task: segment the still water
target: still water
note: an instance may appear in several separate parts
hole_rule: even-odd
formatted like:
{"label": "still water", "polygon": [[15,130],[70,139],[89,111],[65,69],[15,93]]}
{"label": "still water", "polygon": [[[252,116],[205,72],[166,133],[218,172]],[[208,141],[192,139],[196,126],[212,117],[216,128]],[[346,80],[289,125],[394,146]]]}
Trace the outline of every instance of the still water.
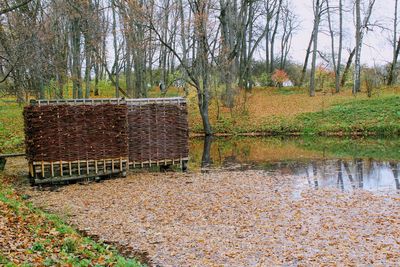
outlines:
{"label": "still water", "polygon": [[209,171],[231,170],[235,171],[250,170],[262,170],[276,174],[292,175],[296,178],[298,188],[315,188],[334,187],[344,191],[350,191],[356,189],[362,189],[377,192],[395,192],[400,193],[399,175],[400,171],[400,139],[350,139],[328,138],[303,139],[299,138],[272,138],[247,137],[243,138],[218,138],[192,139],[190,145],[190,163],[189,167],[193,170]]}

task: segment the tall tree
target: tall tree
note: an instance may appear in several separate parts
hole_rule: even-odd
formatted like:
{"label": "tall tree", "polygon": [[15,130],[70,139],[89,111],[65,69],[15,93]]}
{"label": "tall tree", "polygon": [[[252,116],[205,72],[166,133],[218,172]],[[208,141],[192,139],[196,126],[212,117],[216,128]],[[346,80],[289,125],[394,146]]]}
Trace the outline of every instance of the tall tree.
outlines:
{"label": "tall tree", "polygon": [[355,39],[356,43],[355,48],[355,55],[354,72],[354,76],[353,95],[357,94],[360,90],[361,82],[361,54],[363,39],[365,33],[368,29],[370,19],[375,2],[375,0],[369,0],[367,10],[362,23],[361,14],[361,0],[356,0],[355,5],[355,17],[356,23],[355,32],[356,30]]}
{"label": "tall tree", "polygon": [[361,11],[360,0],[356,0],[355,2],[356,30],[355,38],[356,42],[355,51],[355,55],[354,76],[354,80],[353,91],[352,91],[354,95],[358,92],[360,91],[360,81],[361,69],[361,65],[360,61],[362,44],[361,23]]}
{"label": "tall tree", "polygon": [[331,54],[333,67],[335,75],[335,89],[336,93],[340,93],[340,87],[341,65],[342,52],[343,42],[343,5],[342,0],[339,0],[338,13],[339,11],[339,29],[338,33],[339,37],[339,41],[337,53],[337,57],[336,59],[335,35],[332,23],[332,18],[333,10],[332,12],[333,7],[330,5],[330,1],[326,0],[328,20],[329,32],[331,40]]}
{"label": "tall tree", "polygon": [[393,55],[388,76],[388,85],[392,85],[396,83],[396,79],[397,75],[395,72],[397,67],[397,63],[400,50],[400,37],[397,41],[397,34],[398,14],[398,0],[394,0],[394,4],[395,8],[394,9],[393,30]]}
{"label": "tall tree", "polygon": [[316,62],[317,58],[318,42],[318,37],[320,22],[321,22],[322,10],[324,0],[315,0],[313,1],[314,13],[313,35],[313,41],[312,39],[313,45],[312,58],[311,69],[310,78],[309,95],[311,96],[315,96],[315,80]]}
{"label": "tall tree", "polygon": [[119,95],[119,62],[118,64],[119,58],[118,46],[117,33],[117,21],[116,17],[117,17],[116,5],[116,1],[112,0],[111,2],[112,12],[112,32],[113,36],[114,56],[114,64],[113,68],[115,73],[115,95],[118,99]]}

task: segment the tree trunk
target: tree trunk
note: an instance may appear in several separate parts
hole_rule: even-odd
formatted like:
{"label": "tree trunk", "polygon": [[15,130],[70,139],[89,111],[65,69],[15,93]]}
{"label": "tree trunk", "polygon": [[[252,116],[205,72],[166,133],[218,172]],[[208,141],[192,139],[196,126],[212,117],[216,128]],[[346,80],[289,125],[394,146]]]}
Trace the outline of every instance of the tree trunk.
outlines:
{"label": "tree trunk", "polygon": [[[126,89],[127,93],[132,96],[133,95],[132,78],[132,72],[131,53],[131,42],[130,37],[128,33],[125,33],[125,41],[126,45],[125,47],[126,51],[125,60],[126,61],[125,66],[125,67]],[[132,29],[128,27],[125,31],[132,31]],[[125,25],[129,25],[129,23],[125,22]]]}
{"label": "tree trunk", "polygon": [[111,4],[112,8],[112,21],[113,19],[112,26],[113,41],[114,51],[114,60],[115,80],[115,97],[119,98],[119,67],[118,60],[119,62],[118,56],[118,52],[117,35],[116,28],[117,24],[116,19],[115,0],[112,0]]}
{"label": "tree trunk", "polygon": [[361,54],[362,41],[361,32],[361,11],[360,0],[356,0],[355,3],[356,23],[356,38],[355,36],[356,42],[355,59],[354,72],[354,76],[353,95],[356,95],[360,90],[361,80],[360,82],[361,68],[361,64],[360,60]]}
{"label": "tree trunk", "polygon": [[340,65],[340,60],[337,61],[339,61],[337,64],[336,60],[335,51],[335,42],[334,33],[332,25],[331,14],[331,8],[329,4],[329,0],[326,0],[327,11],[328,19],[329,32],[331,41],[331,55],[334,73],[335,73],[335,89],[336,93],[339,93],[340,89],[339,85]]}
{"label": "tree trunk", "polygon": [[335,77],[335,89],[336,93],[339,93],[340,91],[340,85],[341,65],[342,58],[343,42],[343,5],[342,0],[339,0],[339,42],[338,55],[336,72]]}
{"label": "tree trunk", "polygon": [[314,24],[313,33],[314,33],[313,37],[313,42],[312,63],[311,68],[310,81],[309,92],[310,96],[315,96],[315,81],[316,61],[317,57],[318,41],[318,35],[320,20],[320,15],[321,17],[320,10],[321,6],[320,5],[320,0],[316,0],[314,18]]}
{"label": "tree trunk", "polygon": [[395,84],[396,80],[395,69],[396,71],[398,57],[400,49],[400,37],[398,41],[397,38],[397,29],[398,11],[397,13],[398,7],[398,0],[395,0],[394,22],[393,29],[393,57],[388,76],[388,84],[389,86]]}
{"label": "tree trunk", "polygon": [[71,29],[72,41],[72,70],[73,92],[73,98],[83,98],[82,92],[81,81],[81,71],[80,52],[81,54],[80,47],[80,39],[81,35],[80,28],[80,22],[79,18],[74,18],[72,21]]}
{"label": "tree trunk", "polygon": [[270,68],[269,73],[271,73],[272,74],[274,70],[274,59],[275,61],[274,54],[274,45],[277,32],[279,24],[279,20],[280,16],[281,8],[283,0],[279,0],[279,3],[277,9],[277,13],[276,13],[274,29],[271,37],[270,54]]}
{"label": "tree trunk", "polygon": [[302,88],[304,85],[305,79],[307,71],[308,64],[309,58],[309,56],[311,52],[311,47],[313,42],[314,36],[314,31],[313,31],[310,37],[310,38],[306,52],[305,58],[301,74],[300,85]]}
{"label": "tree trunk", "polygon": [[348,74],[350,70],[351,65],[355,54],[355,48],[353,48],[353,49],[350,53],[344,70],[343,73],[341,81],[341,87],[344,87],[345,84],[347,79]]}
{"label": "tree trunk", "polygon": [[91,64],[91,57],[90,38],[87,36],[90,34],[86,33],[85,40],[85,83],[85,98],[90,98],[90,84],[91,78],[90,80]]}

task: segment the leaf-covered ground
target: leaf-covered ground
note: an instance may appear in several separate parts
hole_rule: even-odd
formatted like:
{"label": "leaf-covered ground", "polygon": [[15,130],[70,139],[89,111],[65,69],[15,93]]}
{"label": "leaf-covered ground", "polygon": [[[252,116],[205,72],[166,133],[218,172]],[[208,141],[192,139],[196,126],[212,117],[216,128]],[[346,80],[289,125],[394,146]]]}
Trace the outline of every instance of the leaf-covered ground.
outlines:
{"label": "leaf-covered ground", "polygon": [[51,211],[67,216],[68,220],[80,229],[109,242],[114,242],[129,250],[147,251],[153,265],[170,266],[335,266],[396,266],[400,261],[400,197],[396,195],[376,195],[361,190],[346,194],[336,190],[307,190],[297,195],[295,180],[289,176],[275,176],[262,172],[248,171],[244,172],[233,172],[145,174],[135,174],[126,178],[85,185],[73,185],[60,188],[57,192],[45,191],[29,191],[34,203]]}
{"label": "leaf-covered ground", "polygon": [[[0,266],[114,266],[141,266],[137,261],[124,258],[114,249],[107,245],[95,242],[92,240],[83,236],[67,225],[62,222],[58,217],[45,213],[35,208],[24,200],[25,196],[19,196],[12,187],[7,185],[6,178],[0,175]],[[15,180],[14,176],[11,180]]]}

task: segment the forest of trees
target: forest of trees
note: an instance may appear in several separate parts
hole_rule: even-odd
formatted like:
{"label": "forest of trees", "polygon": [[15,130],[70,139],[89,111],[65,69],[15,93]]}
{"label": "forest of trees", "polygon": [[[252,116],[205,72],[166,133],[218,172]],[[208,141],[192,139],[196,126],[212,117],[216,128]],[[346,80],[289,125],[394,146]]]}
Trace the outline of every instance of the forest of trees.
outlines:
{"label": "forest of trees", "polygon": [[[309,33],[302,29],[302,22],[294,7],[292,0],[5,0],[0,2],[0,93],[14,95],[21,101],[25,101],[28,96],[62,98],[68,84],[72,84],[72,96],[76,98],[88,98],[99,93],[99,83],[105,79],[112,83],[117,97],[147,97],[148,89],[159,84],[167,88],[177,81],[184,81],[185,90],[191,88],[197,92],[198,103],[206,134],[211,132],[208,116],[208,107],[213,84],[217,83],[222,88],[220,96],[224,106],[234,107],[234,97],[240,87],[250,91],[255,84],[274,85],[273,77],[276,72],[284,70],[295,85],[308,87],[310,96],[314,96],[317,88],[316,74],[322,67],[334,74],[334,88],[337,93],[350,79],[354,94],[360,91],[362,67],[360,60],[365,36],[374,29],[388,35],[393,49],[393,60],[385,66],[378,66],[371,71],[380,75],[381,82],[390,85],[396,83],[397,71],[397,61],[400,50],[400,37],[397,33],[397,0],[390,0],[396,7],[393,13],[391,26],[370,20],[375,8],[375,0],[308,0],[313,9],[313,28]],[[301,30],[302,35],[310,36],[304,46],[304,61],[300,63],[293,62],[290,57],[293,38]],[[331,47],[329,51],[320,50],[318,44],[322,34],[330,37]],[[344,29],[344,20],[353,22],[351,36],[346,36],[353,41],[345,43],[344,38],[350,31]]]}

